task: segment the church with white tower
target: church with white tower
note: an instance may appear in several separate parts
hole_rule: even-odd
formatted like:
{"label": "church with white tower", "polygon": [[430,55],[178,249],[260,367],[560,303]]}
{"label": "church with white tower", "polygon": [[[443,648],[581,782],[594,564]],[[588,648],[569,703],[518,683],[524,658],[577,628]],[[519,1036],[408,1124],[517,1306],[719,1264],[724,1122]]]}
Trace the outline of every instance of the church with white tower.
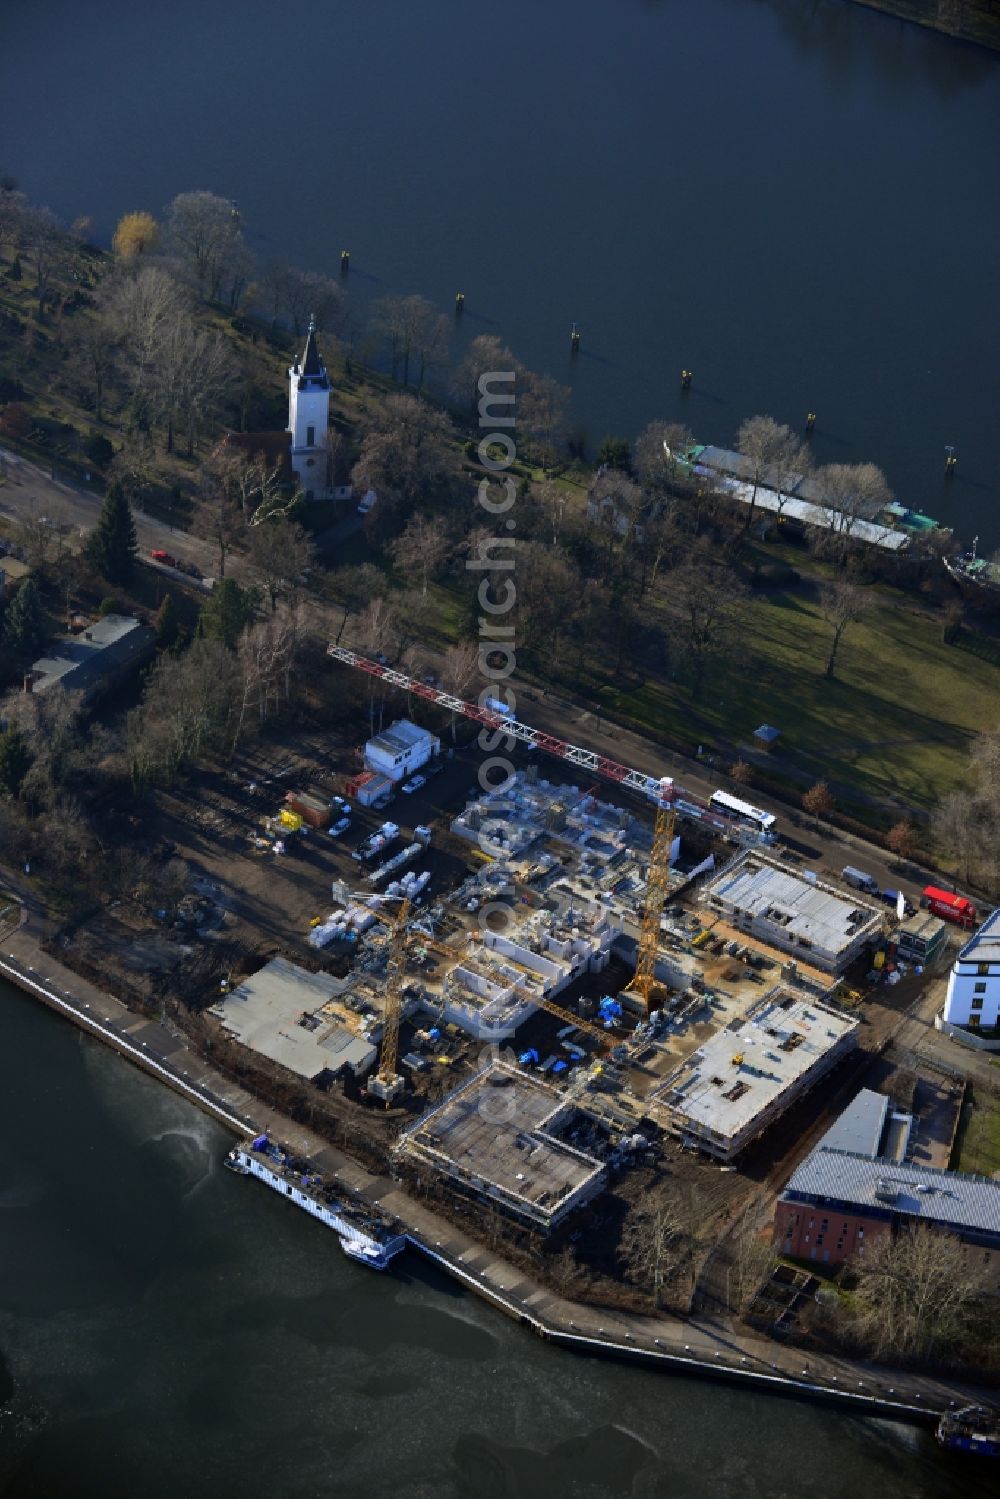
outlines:
{"label": "church with white tower", "polygon": [[297,358],[289,370],[289,413],[287,430],[290,435],[290,457],[292,469],[306,500],[324,498],[330,490],[329,410],[331,383],[318,349],[314,319],[310,318],[306,344],[301,358]]}

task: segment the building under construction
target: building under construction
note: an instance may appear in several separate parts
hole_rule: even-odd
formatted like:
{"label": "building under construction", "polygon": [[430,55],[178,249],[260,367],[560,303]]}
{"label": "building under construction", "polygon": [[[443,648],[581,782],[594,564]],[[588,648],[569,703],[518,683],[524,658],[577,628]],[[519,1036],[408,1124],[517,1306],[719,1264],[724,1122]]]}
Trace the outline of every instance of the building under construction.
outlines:
{"label": "building under construction", "polygon": [[398,1165],[444,1180],[463,1194],[510,1215],[527,1226],[546,1233],[602,1190],[607,1178],[602,1162],[558,1137],[575,1110],[562,1093],[547,1084],[508,1065],[496,1062],[465,1083],[402,1135],[394,1151]]}
{"label": "building under construction", "polygon": [[881,938],[886,919],[884,909],[815,878],[806,878],[794,869],[756,851],[742,852],[704,887],[702,900],[713,910],[725,916],[735,928],[828,973],[839,975],[867,948],[872,948]]}
{"label": "building under construction", "polygon": [[748,1012],[743,1022],[715,1033],[668,1078],[657,1096],[667,1122],[684,1141],[726,1162],[736,1157],[804,1093],[817,1084],[858,1041],[859,1021],[812,999],[806,1000],[778,985]]}

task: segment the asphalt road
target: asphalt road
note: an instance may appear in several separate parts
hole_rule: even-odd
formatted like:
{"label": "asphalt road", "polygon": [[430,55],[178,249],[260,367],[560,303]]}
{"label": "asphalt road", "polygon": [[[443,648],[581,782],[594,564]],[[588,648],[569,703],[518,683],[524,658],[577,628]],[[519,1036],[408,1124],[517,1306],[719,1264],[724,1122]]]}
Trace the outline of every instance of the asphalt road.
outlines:
{"label": "asphalt road", "polygon": [[[54,479],[40,467],[12,452],[0,448],[0,512],[15,520],[23,516],[46,517],[61,526],[68,526],[77,548],[98,519],[104,496],[59,479]],[[217,549],[210,543],[156,519],[141,511],[133,511],[140,553],[148,564],[173,576],[180,575],[151,561],[149,553],[154,549],[163,550],[196,566],[206,575],[202,586],[208,591],[218,563]],[[238,558],[232,571],[239,575]]]}

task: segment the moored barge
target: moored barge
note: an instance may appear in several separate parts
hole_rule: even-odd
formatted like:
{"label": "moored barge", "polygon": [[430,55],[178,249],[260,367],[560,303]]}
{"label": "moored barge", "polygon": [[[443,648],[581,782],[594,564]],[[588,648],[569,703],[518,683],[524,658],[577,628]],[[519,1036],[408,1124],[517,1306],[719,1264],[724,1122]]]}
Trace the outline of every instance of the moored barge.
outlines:
{"label": "moored barge", "polygon": [[374,1212],[344,1201],[308,1162],[271,1143],[265,1134],[234,1146],[226,1156],[225,1165],[239,1174],[254,1177],[335,1231],[345,1254],[373,1269],[384,1270],[406,1246],[406,1236]]}

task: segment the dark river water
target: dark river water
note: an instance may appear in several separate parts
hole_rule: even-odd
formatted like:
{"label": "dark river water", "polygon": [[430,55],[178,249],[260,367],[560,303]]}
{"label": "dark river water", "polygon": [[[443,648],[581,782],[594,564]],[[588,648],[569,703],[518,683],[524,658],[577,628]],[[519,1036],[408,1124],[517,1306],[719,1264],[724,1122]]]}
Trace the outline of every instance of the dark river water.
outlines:
{"label": "dark river water", "polygon": [[[462,336],[497,331],[528,364],[573,384],[575,419],[597,443],[605,433],[633,435],[653,416],[683,417],[702,439],[731,442],[740,419],[761,410],[798,426],[815,409],[818,459],[879,462],[899,496],[951,523],[961,538],[1000,547],[996,336],[1000,321],[1000,58],[838,0],[372,0],[175,0],[155,6],[130,0],[38,0],[4,8],[0,29],[0,155],[29,193],[69,217],[88,212],[107,236],[120,212],[141,206],[159,212],[177,191],[204,187],[237,200],[257,250],[333,271],[343,246],[352,250],[351,292],[362,306],[375,293],[420,291],[449,308],[459,289],[468,297]],[[572,320],[583,327],[583,353],[570,364],[567,337]],[[958,476],[943,481],[944,444],[958,447]],[[678,390],[682,366],[696,375],[687,397]]]}
{"label": "dark river water", "polygon": [[224,1171],[225,1133],[197,1111],[20,994],[0,984],[0,1493],[4,1499],[203,1499],[391,1495],[401,1499],[710,1499],[985,1498],[995,1474],[939,1453],[929,1435],[890,1423],[861,1421],[821,1408],[583,1359],[552,1350],[412,1259],[382,1277],[345,1259],[331,1234],[257,1185]]}

